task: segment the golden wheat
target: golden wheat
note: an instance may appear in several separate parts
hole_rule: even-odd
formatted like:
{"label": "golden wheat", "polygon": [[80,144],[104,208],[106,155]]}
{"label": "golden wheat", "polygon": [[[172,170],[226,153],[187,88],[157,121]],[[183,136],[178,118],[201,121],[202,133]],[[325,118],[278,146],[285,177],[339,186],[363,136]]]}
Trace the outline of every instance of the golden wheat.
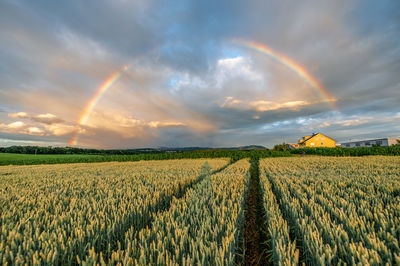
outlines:
{"label": "golden wheat", "polygon": [[4,264],[36,264],[75,263],[89,254],[90,250],[102,250],[111,253],[118,245],[118,241],[131,226],[141,227],[151,219],[152,214],[165,199],[173,195],[189,183],[198,178],[206,161],[214,169],[222,167],[228,161],[223,159],[200,160],[148,161],[124,163],[108,163],[34,166],[9,166],[0,168],[0,200],[1,204],[0,261]]}
{"label": "golden wheat", "polygon": [[374,264],[399,263],[400,219],[400,157],[380,157],[342,158],[318,157],[266,159],[261,162],[261,170],[272,184],[284,215],[303,244],[303,252],[309,263],[324,264],[335,264],[343,262],[349,263]]}

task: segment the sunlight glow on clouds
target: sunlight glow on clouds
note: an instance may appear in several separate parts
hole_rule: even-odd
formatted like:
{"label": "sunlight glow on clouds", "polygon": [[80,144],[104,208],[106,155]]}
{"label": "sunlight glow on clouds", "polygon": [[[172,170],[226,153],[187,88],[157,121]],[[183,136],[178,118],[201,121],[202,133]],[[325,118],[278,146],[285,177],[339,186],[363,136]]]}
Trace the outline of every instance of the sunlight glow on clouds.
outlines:
{"label": "sunlight glow on clouds", "polygon": [[24,123],[20,121],[16,121],[16,122],[11,123],[7,125],[4,125],[4,126],[9,128],[12,129],[16,129],[21,128],[26,125]]}
{"label": "sunlight glow on clouds", "polygon": [[263,112],[281,109],[289,109],[298,110],[302,107],[307,105],[311,105],[311,103],[304,101],[292,101],[280,103],[271,101],[260,100],[252,101],[248,101],[248,102],[236,99],[232,97],[226,97],[224,103],[220,105],[223,108],[228,108],[242,110],[254,110],[258,112]]}
{"label": "sunlight glow on clouds", "polygon": [[47,124],[52,124],[59,123],[63,122],[63,120],[54,115],[49,113],[41,114],[35,116],[31,116],[29,115],[25,112],[20,112],[16,113],[12,113],[8,114],[9,117],[16,118],[24,118],[29,119],[36,122]]}

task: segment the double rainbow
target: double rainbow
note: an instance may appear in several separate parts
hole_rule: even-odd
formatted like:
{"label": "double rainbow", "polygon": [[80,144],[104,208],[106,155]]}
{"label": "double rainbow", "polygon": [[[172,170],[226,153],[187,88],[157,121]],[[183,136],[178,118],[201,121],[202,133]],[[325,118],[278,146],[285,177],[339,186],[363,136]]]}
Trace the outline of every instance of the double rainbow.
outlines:
{"label": "double rainbow", "polygon": [[293,71],[299,76],[317,92],[323,99],[325,101],[330,104],[333,109],[337,109],[335,104],[336,100],[323,85],[306,70],[303,66],[296,62],[292,59],[273,50],[267,46],[263,44],[255,42],[240,39],[236,39],[232,42],[240,45],[259,52],[268,56],[272,58],[282,64],[286,66]]}
{"label": "double rainbow", "polygon": [[[114,73],[105,80],[98,89],[86,105],[78,120],[78,124],[81,126],[86,124],[91,113],[93,109],[103,94],[119,80],[123,72],[127,71],[129,67],[127,66],[123,66],[120,70]],[[78,141],[79,132],[79,128],[74,134],[70,140],[69,143],[71,145],[76,145]]]}

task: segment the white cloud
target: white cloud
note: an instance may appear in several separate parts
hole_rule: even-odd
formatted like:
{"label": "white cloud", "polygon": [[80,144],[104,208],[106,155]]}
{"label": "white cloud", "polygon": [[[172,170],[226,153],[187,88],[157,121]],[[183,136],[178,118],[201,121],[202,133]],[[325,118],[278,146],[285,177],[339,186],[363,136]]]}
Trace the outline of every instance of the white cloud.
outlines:
{"label": "white cloud", "polygon": [[21,121],[17,121],[7,124],[0,124],[0,131],[9,133],[28,134],[37,134],[40,130],[40,129],[36,127],[34,128],[29,126],[23,122]]}
{"label": "white cloud", "polygon": [[11,129],[16,129],[21,128],[25,126],[25,125],[26,124],[21,121],[17,121],[12,123],[11,123],[6,126],[7,127]]}
{"label": "white cloud", "polygon": [[63,120],[59,118],[55,115],[50,113],[41,114],[34,116],[27,114],[29,113],[23,112],[20,112],[16,113],[10,113],[9,112],[8,117],[17,118],[22,118],[29,119],[33,121],[38,122],[45,124],[54,124],[63,122],[65,120]]}
{"label": "white cloud", "polygon": [[220,107],[241,110],[253,110],[259,112],[263,112],[281,109],[292,109],[297,110],[304,106],[310,105],[312,103],[304,101],[298,101],[278,102],[261,100],[251,101],[245,101],[233,98],[234,97],[226,97],[224,103],[220,104]]}
{"label": "white cloud", "polygon": [[29,117],[27,113],[25,112],[18,112],[16,113],[10,113],[9,112],[8,117],[17,118],[27,118]]}
{"label": "white cloud", "polygon": [[[20,113],[8,114],[9,117],[25,118],[31,121],[27,123],[21,121],[17,121],[6,124],[0,124],[0,132],[3,132],[21,134],[47,136],[52,135],[59,136],[69,134],[75,131],[77,128],[74,126],[66,124],[61,124],[57,121],[63,121],[54,115],[48,113],[35,116],[31,116],[24,112],[18,112]],[[56,121],[57,123],[52,123]]]}
{"label": "white cloud", "polygon": [[46,118],[51,119],[57,117],[55,115],[48,113],[44,114],[40,114],[36,117],[41,118]]}
{"label": "white cloud", "polygon": [[166,122],[154,121],[150,121],[152,122],[148,122],[147,125],[152,128],[157,128],[170,127],[174,127],[185,126],[185,124],[181,122]]}
{"label": "white cloud", "polygon": [[292,101],[280,103],[276,102],[268,101],[264,101],[260,100],[262,101],[253,101],[249,102],[249,106],[256,110],[256,111],[261,112],[276,110],[285,108],[298,110],[300,107],[305,106],[311,104],[305,101]]}
{"label": "white cloud", "polygon": [[365,117],[359,117],[352,119],[348,119],[339,121],[335,121],[336,126],[337,125],[340,125],[346,127],[356,126],[368,123],[375,119],[372,117],[367,116]]}
{"label": "white cloud", "polygon": [[32,135],[44,135],[44,130],[41,129],[37,127],[29,127],[28,130],[29,134]]}
{"label": "white cloud", "polygon": [[246,80],[251,81],[263,82],[264,78],[262,74],[258,72],[253,68],[251,60],[241,56],[237,56],[239,57],[220,59],[217,62],[217,66],[215,78],[217,87],[222,87],[225,82],[233,78],[241,78]]}

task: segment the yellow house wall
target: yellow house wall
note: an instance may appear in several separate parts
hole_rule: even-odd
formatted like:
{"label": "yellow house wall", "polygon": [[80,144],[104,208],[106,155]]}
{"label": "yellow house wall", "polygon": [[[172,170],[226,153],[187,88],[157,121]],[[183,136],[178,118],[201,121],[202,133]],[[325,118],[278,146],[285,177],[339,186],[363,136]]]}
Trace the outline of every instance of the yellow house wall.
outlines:
{"label": "yellow house wall", "polygon": [[335,147],[335,141],[321,134],[319,134],[306,141],[305,144],[306,147]]}

